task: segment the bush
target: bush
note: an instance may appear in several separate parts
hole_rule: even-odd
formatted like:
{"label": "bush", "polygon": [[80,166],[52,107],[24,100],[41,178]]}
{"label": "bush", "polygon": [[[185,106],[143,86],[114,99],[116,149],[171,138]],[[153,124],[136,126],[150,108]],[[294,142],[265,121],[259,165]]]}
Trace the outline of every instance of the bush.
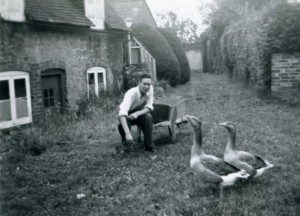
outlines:
{"label": "bush", "polygon": [[8,135],[4,135],[1,140],[2,144],[1,145],[5,146],[9,153],[8,157],[11,162],[14,163],[18,162],[23,160],[26,155],[32,155],[34,156],[42,154],[47,148],[53,145],[52,141],[44,137],[41,132],[36,129],[30,128],[26,128],[28,129],[19,129],[12,131],[10,131]]}
{"label": "bush", "polygon": [[154,89],[155,93],[154,91],[155,98],[164,97],[166,92],[170,91],[171,87],[169,84],[170,83],[166,80],[161,80],[161,81],[154,83]]}
{"label": "bush", "polygon": [[[128,65],[130,66],[126,66],[124,72],[124,90],[127,90],[138,85],[139,83],[140,76],[144,73],[148,73],[147,69],[141,68],[142,69],[136,70],[136,65]],[[144,67],[146,68],[146,66]]]}
{"label": "bush", "polygon": [[144,45],[150,52],[153,57],[155,58],[156,62],[157,72],[157,76],[158,80],[165,79],[169,81],[172,86],[174,86],[180,82],[180,69],[179,64],[175,55],[167,40],[164,37],[159,31],[150,27],[145,25],[134,26],[133,30],[134,34]]}
{"label": "bush", "polygon": [[99,93],[100,96],[98,98],[96,95],[92,94],[89,98],[85,97],[84,97],[80,99],[76,102],[77,106],[75,109],[76,109],[76,113],[78,117],[84,117],[93,118],[93,117],[97,112],[99,115],[99,111],[105,113],[109,112],[116,109],[116,108],[120,102],[120,97],[117,96],[112,93],[106,92],[104,91]]}
{"label": "bush", "polygon": [[229,16],[230,12],[223,19],[225,20],[220,19],[219,14],[216,13],[211,26],[206,36],[203,41],[206,46],[204,50],[205,66],[204,71],[208,71],[214,73],[226,73],[231,77],[242,81],[247,84],[257,85],[257,89],[265,94],[271,90],[271,57],[273,53],[280,52],[292,52],[300,50],[300,28],[299,24],[300,16],[300,3],[294,4],[282,4],[275,6],[270,5],[257,10],[253,10],[239,17],[239,19],[233,19],[234,16]]}
{"label": "bush", "polygon": [[201,36],[201,41],[203,49],[203,56],[202,54],[203,62],[203,72],[215,73],[217,74],[222,73],[222,57],[220,43],[221,38],[227,26],[231,25],[233,23],[240,18],[240,15],[229,10],[219,10],[214,12],[211,16],[212,17],[211,22],[210,28],[205,32]]}
{"label": "bush", "polygon": [[182,84],[188,82],[190,79],[190,68],[188,60],[186,55],[184,49],[183,45],[180,39],[176,36],[176,32],[173,31],[173,30],[165,28],[160,28],[159,30],[164,37],[166,38],[176,57],[180,67],[180,83]]}

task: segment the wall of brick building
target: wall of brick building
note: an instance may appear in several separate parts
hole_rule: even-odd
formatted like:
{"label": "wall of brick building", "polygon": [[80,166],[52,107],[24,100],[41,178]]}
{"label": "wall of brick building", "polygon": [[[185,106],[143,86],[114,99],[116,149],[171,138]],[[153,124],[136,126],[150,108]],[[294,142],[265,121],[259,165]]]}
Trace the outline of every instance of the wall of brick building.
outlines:
{"label": "wall of brick building", "polygon": [[32,108],[33,120],[35,121],[43,116],[43,109],[41,83],[41,72],[48,69],[58,68],[65,70],[67,101],[69,106],[74,106],[77,100],[87,95],[87,87],[86,72],[88,68],[95,67],[105,67],[107,75],[107,86],[109,91],[113,91],[120,90],[123,79],[122,70],[125,63],[124,56],[124,48],[123,44],[127,39],[127,33],[114,31],[95,31],[78,27],[52,25],[48,25],[21,23],[0,22],[0,72],[11,71],[20,71],[29,72],[32,98]]}
{"label": "wall of brick building", "polygon": [[187,50],[185,51],[186,55],[187,56],[191,71],[198,72],[202,72],[203,67],[202,64],[202,54],[200,50],[192,49],[194,50]]}
{"label": "wall of brick building", "polygon": [[[300,52],[295,53],[283,53],[273,54],[272,59],[272,85],[271,87],[273,95],[284,99],[286,97],[291,97],[291,95],[295,97],[300,96]],[[300,102],[300,97],[299,100]]]}

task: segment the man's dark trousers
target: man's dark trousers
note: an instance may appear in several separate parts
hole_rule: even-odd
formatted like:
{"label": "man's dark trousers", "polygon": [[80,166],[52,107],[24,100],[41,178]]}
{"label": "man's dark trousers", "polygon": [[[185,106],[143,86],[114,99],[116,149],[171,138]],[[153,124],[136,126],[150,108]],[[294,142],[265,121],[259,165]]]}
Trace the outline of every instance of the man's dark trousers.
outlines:
{"label": "man's dark trousers", "polygon": [[[152,115],[149,113],[146,114],[141,116],[140,115],[137,119],[133,120],[126,118],[129,129],[131,129],[132,124],[133,125],[136,125],[141,128],[142,131],[144,135],[144,142],[146,150],[153,150],[154,145],[153,142],[153,137],[152,133],[153,129],[153,122]],[[125,141],[125,133],[120,123],[118,126],[119,133],[121,134],[122,140],[123,141]]]}

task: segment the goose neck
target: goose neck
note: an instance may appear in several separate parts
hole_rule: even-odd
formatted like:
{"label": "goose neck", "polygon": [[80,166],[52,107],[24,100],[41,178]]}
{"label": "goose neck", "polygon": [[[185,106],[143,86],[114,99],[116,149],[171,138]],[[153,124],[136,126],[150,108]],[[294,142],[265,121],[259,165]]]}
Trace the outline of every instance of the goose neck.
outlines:
{"label": "goose neck", "polygon": [[202,149],[202,134],[201,130],[195,130],[194,137],[193,145],[199,149]]}
{"label": "goose neck", "polygon": [[236,132],[232,131],[229,132],[228,141],[227,148],[234,149],[235,149],[236,136]]}

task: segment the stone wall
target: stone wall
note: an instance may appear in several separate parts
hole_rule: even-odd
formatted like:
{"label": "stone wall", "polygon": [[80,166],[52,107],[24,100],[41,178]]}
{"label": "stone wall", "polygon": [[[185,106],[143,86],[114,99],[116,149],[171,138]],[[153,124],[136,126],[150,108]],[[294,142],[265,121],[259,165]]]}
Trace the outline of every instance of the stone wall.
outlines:
{"label": "stone wall", "polygon": [[[272,84],[271,88],[272,90],[272,94],[281,98],[299,97],[300,95],[300,52],[295,53],[283,53],[273,54],[272,59]],[[293,100],[297,100],[297,98],[293,98]]]}
{"label": "stone wall", "polygon": [[187,56],[191,71],[197,72],[201,72],[203,68],[202,63],[202,54],[200,50],[187,50],[186,52],[185,50],[186,56]]}
{"label": "stone wall", "polygon": [[67,101],[69,106],[74,106],[77,100],[87,95],[87,86],[86,73],[88,68],[95,67],[102,67],[106,68],[107,78],[107,86],[109,91],[119,91],[123,82],[123,78],[122,71],[125,64],[123,44],[127,41],[127,33],[115,31],[95,31],[87,28],[57,25],[49,25],[21,23],[0,22],[0,72],[11,71],[20,71],[29,72],[32,98],[32,112],[34,121],[40,118],[43,113],[43,109],[41,85],[41,72],[45,70],[55,68],[65,70]]}

